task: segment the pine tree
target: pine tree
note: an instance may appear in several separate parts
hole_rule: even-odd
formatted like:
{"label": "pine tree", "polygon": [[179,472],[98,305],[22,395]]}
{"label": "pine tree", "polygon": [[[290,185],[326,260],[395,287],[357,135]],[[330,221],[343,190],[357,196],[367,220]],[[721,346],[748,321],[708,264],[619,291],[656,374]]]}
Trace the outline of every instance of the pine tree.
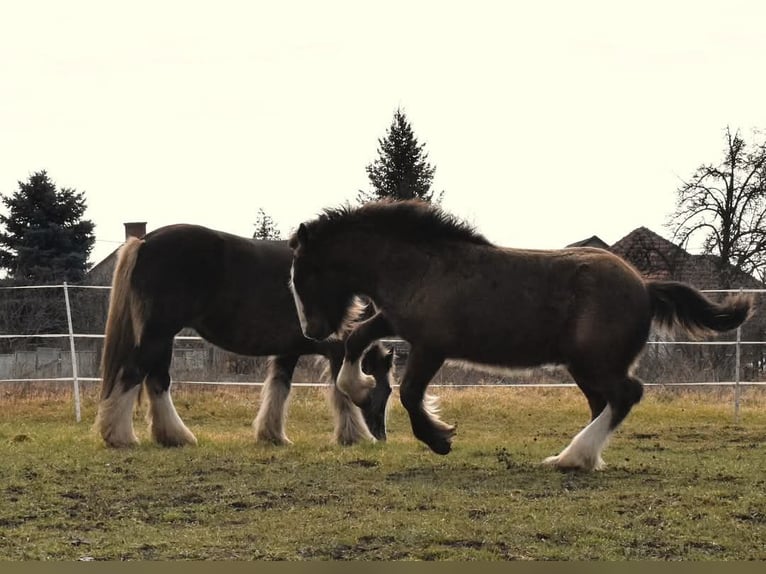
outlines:
{"label": "pine tree", "polygon": [[259,209],[255,225],[256,229],[253,235],[253,239],[270,240],[280,240],[281,236],[279,230],[278,230],[274,221],[263,209]]}
{"label": "pine tree", "polygon": [[359,191],[357,199],[360,203],[385,198],[401,200],[414,198],[436,203],[441,202],[444,191],[437,193],[431,190],[435,169],[427,160],[429,155],[425,152],[425,144],[418,143],[411,126],[402,109],[397,109],[392,122],[384,138],[379,138],[378,158],[365,168],[372,187],[370,191]]}
{"label": "pine tree", "polygon": [[0,268],[6,269],[10,278],[32,283],[64,281],[76,282],[82,279],[88,267],[88,261],[95,239],[93,234],[94,226],[92,221],[83,219],[86,209],[84,193],[68,188],[57,189],[44,170],[32,175],[27,182],[19,182],[19,189],[10,196],[2,196],[2,201],[8,210],[8,215],[0,215],[0,225],[4,229],[0,234]]}

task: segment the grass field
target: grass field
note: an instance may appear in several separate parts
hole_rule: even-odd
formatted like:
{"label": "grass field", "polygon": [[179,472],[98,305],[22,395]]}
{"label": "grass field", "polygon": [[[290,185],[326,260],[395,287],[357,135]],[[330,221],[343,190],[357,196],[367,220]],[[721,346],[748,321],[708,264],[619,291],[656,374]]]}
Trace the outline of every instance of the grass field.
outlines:
{"label": "grass field", "polygon": [[147,442],[142,413],[135,415],[142,446],[129,450],[106,450],[89,428],[95,414],[95,389],[84,390],[83,424],[73,422],[71,397],[65,392],[3,390],[0,418],[0,559],[7,560],[343,560],[766,560],[766,392],[751,387],[743,394],[741,423],[732,424],[731,389],[681,392],[650,389],[604,453],[608,469],[594,473],[561,473],[539,465],[542,459],[561,450],[588,420],[584,398],[574,389],[438,389],[445,421],[459,423],[453,453],[442,458],[413,439],[395,391],[389,414],[389,442],[343,448],[329,444],[332,424],[321,389],[295,389],[287,429],[295,445],[280,448],[253,444],[250,425],[258,404],[257,389],[209,390],[179,387],[173,393],[181,416],[198,436],[199,447],[168,450]]}

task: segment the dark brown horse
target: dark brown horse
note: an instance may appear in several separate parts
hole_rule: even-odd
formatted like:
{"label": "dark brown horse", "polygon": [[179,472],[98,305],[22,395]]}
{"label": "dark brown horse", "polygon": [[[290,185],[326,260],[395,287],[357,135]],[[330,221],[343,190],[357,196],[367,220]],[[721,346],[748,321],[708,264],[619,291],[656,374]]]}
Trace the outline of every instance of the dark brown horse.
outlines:
{"label": "dark brown horse", "polygon": [[697,336],[736,328],[750,315],[751,299],[738,295],[718,305],[683,283],[644,280],[632,266],[604,249],[580,248],[546,251],[509,249],[495,246],[470,227],[437,208],[422,202],[376,202],[359,207],[327,210],[315,220],[301,225],[289,241],[294,253],[291,282],[304,334],[320,341],[337,328],[352,297],[360,293],[371,298],[380,312],[357,326],[347,339],[347,355],[337,385],[360,405],[375,385],[359,368],[359,356],[372,340],[396,334],[410,343],[411,349],[400,387],[400,398],[410,417],[413,433],[436,453],[448,454],[455,428],[439,420],[423,401],[428,383],[447,358],[509,368],[554,364],[565,366],[587,398],[593,419],[560,454],[545,461],[559,468],[596,469],[603,465],[601,454],[610,436],[642,396],[642,382],[631,374],[631,368],[646,343],[653,320],[665,327],[677,326]]}
{"label": "dark brown horse", "polygon": [[[331,375],[334,381],[343,360],[344,344],[338,337],[319,342],[303,337],[289,286],[292,253],[286,242],[248,239],[198,226],[180,224],[161,228],[140,239],[131,238],[121,249],[114,274],[102,361],[102,385],[96,427],[108,446],[121,447],[137,443],[131,416],[143,382],[148,392],[151,437],[164,446],[195,444],[197,440],[180,419],[170,396],[170,368],[174,337],[184,326],[194,328],[204,339],[226,350],[243,355],[271,356],[268,375],[261,394],[261,406],[253,424],[257,440],[281,444],[289,442],[284,431],[287,402],[293,371],[300,356],[315,354],[329,358]],[[365,355],[364,363],[379,389],[362,407],[362,412],[332,385],[331,403],[335,414],[335,441],[347,445],[363,439],[386,439],[385,412],[389,393],[392,356],[378,345]]]}

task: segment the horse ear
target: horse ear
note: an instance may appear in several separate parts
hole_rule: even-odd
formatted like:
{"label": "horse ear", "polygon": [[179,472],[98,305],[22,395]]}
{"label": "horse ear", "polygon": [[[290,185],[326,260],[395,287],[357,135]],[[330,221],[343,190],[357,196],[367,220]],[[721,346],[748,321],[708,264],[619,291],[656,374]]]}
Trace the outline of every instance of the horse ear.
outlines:
{"label": "horse ear", "polygon": [[304,252],[307,246],[308,242],[308,231],[304,223],[301,223],[298,228],[293,239],[290,243],[290,247],[292,247],[296,254]]}

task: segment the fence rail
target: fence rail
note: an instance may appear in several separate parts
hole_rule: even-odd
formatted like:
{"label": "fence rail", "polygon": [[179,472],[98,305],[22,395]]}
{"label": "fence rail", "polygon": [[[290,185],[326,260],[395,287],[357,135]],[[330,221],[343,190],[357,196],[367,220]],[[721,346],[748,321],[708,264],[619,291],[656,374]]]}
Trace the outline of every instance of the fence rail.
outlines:
{"label": "fence rail", "polygon": [[[0,334],[0,340],[17,339],[68,339],[72,376],[50,377],[0,378],[0,383],[46,382],[61,383],[71,383],[73,387],[75,418],[77,422],[81,421],[80,382],[100,382],[98,377],[80,376],[78,369],[78,354],[76,341],[80,339],[104,339],[104,334],[76,333],[73,326],[70,291],[75,289],[94,290],[110,290],[110,286],[82,285],[72,285],[65,282],[54,285],[2,286],[0,291],[25,290],[61,289],[66,313],[67,333]],[[734,346],[736,357],[732,381],[710,381],[646,383],[647,387],[734,387],[734,419],[738,423],[740,410],[741,390],[743,386],[766,386],[766,381],[741,381],[741,351],[744,346],[766,345],[766,340],[741,340],[741,329],[737,328],[735,340],[694,341],[653,340],[648,342],[648,346]],[[476,387],[515,387],[566,388],[575,387],[575,383],[504,383],[486,384],[479,383],[442,385],[455,388]],[[177,380],[174,382],[187,385],[232,386],[263,386],[263,381],[207,381]],[[753,293],[764,294],[766,290],[748,289],[734,289],[732,290],[704,290],[705,293]],[[176,341],[205,341],[200,336],[175,336]],[[305,387],[317,386],[322,383],[311,382],[307,383],[293,383],[294,386]],[[404,343],[399,339],[383,339],[384,343],[397,345]],[[440,386],[437,382],[431,386]]]}

